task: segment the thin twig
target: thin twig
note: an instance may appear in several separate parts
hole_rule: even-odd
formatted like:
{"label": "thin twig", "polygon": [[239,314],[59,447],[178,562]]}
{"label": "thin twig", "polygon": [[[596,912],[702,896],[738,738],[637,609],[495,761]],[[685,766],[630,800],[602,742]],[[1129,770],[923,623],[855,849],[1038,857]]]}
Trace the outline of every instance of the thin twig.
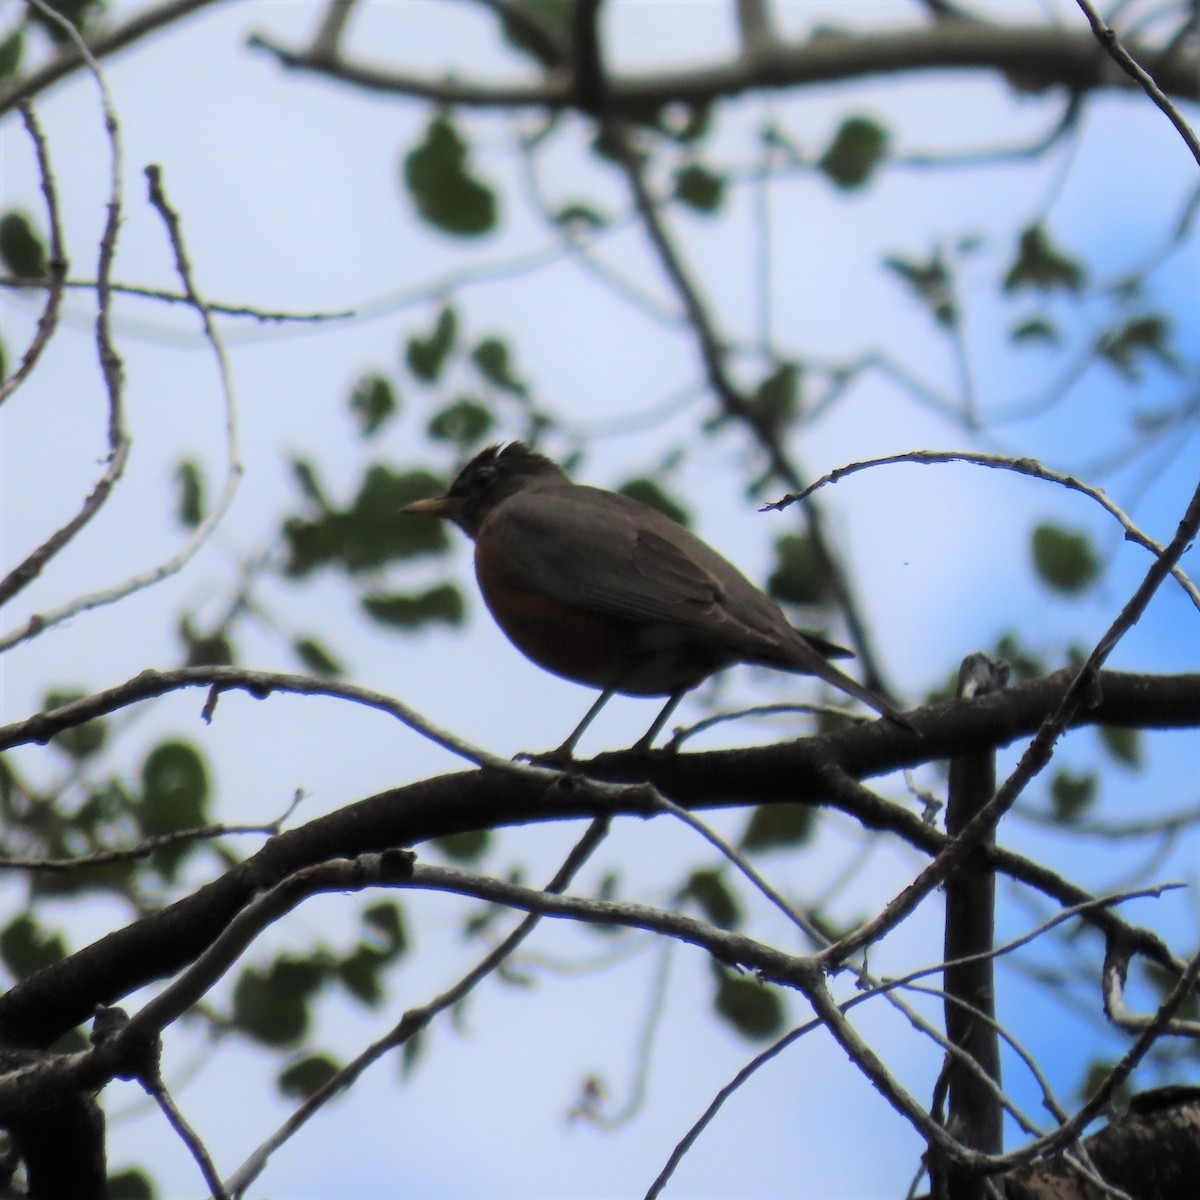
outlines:
{"label": "thin twig", "polygon": [[198,10],[213,4],[217,0],[171,0],[167,3],[139,11],[122,24],[113,25],[99,31],[82,46],[74,39],[59,46],[56,56],[43,66],[16,80],[0,91],[0,115],[23,101],[27,101],[84,65],[93,66],[97,61],[126,46],[136,43],[150,33],[180,20]]}
{"label": "thin twig", "polygon": [[197,1164],[214,1200],[230,1200],[229,1194],[224,1187],[219,1174],[202,1140],[181,1113],[163,1082],[159,1078],[153,1085],[146,1088],[170,1125],[183,1142]]}
{"label": "thin twig", "polygon": [[[49,238],[48,278],[45,283],[47,294],[44,309],[38,320],[34,337],[13,374],[0,383],[0,405],[17,390],[32,372],[57,327],[65,280],[69,267],[65,254],[58,197],[45,136],[31,106],[23,102],[20,106],[21,115],[35,149],[42,192],[46,206]],[[17,287],[29,286],[27,281],[14,281]]]}
{"label": "thin twig", "polygon": [[[249,319],[265,324],[313,324],[352,319],[358,315],[354,309],[316,312],[299,312],[263,309],[248,305],[236,305],[206,300],[207,311],[216,315]],[[192,305],[193,301],[185,294],[168,290],[113,282],[109,285],[113,294],[151,300],[169,305]],[[55,278],[35,279],[0,276],[0,287],[22,291],[40,288],[50,289],[55,286]],[[59,286],[66,291],[95,291],[98,281],[87,279],[63,279]]]}
{"label": "thin twig", "polygon": [[[264,1169],[272,1153],[287,1141],[327,1102],[350,1086],[369,1066],[385,1054],[409,1041],[428,1025],[436,1015],[458,1003],[479,983],[498,968],[532,932],[541,919],[541,913],[530,912],[504,940],[486,954],[480,962],[452,987],[421,1007],[408,1010],[388,1034],[373,1043],[305,1100],[280,1128],[261,1144],[229,1178],[226,1188],[231,1196],[240,1197]],[[545,889],[546,894],[562,893],[606,835],[607,818],[597,818],[589,826]]]}
{"label": "thin twig", "polygon": [[[227,462],[226,478],[217,500],[178,552],[155,566],[101,590],[78,596],[48,611],[35,614],[24,623],[0,638],[0,652],[84,611],[112,604],[179,572],[205,544],[230,507],[244,470],[238,445],[237,412],[232,373],[226,353],[206,305],[196,289],[177,214],[171,208],[162,189],[159,168],[151,166],[146,169],[150,202],[162,218],[175,258],[176,269],[188,299],[199,316],[205,338],[216,360],[223,400]],[[107,268],[98,274],[98,292],[103,323],[103,344],[108,345],[108,312],[111,296]],[[128,442],[121,428],[120,410],[114,401],[109,438],[119,435],[123,440],[118,445],[127,449]],[[119,395],[119,373],[115,370],[110,381],[110,396]],[[111,128],[115,128],[115,118],[106,106]],[[102,495],[91,511],[104,501]],[[5,595],[0,583],[0,601]]]}
{"label": "thin twig", "polygon": [[[123,415],[123,366],[112,340],[110,324],[111,274],[123,206],[123,156],[119,125],[109,89],[98,64],[73,24],[42,0],[27,0],[41,15],[61,28],[89,69],[98,87],[109,149],[109,196],[106,219],[99,245],[97,272],[95,336],[98,360],[108,400],[107,438],[109,459],[105,470],[74,516],[35,549],[0,582],[0,605],[5,603],[35,579],[49,562],[85,527],[106,502],[125,467],[130,446]],[[10,641],[0,638],[0,651],[41,632],[48,621],[36,615],[27,621],[20,636]]]}
{"label": "thin twig", "polygon": [[1118,39],[1113,29],[1104,22],[1088,0],[1076,0],[1079,6],[1086,16],[1097,39],[1123,71],[1130,75],[1167,117],[1183,139],[1196,161],[1200,165],[1200,139],[1183,118],[1175,106],[1154,80],[1136,61]]}
{"label": "thin twig", "polygon": [[[795,502],[803,501],[819,489],[857,472],[879,466],[906,463],[922,465],[940,465],[950,463],[963,463],[1008,471],[1056,484],[1084,495],[1098,504],[1117,520],[1124,532],[1126,540],[1141,546],[1156,556],[1162,556],[1165,548],[1140,530],[1127,515],[1100,489],[1091,486],[1072,476],[1053,470],[1030,458],[1016,458],[1005,455],[963,451],[916,450],[846,464],[823,476],[800,492],[789,494],[763,507],[762,511],[780,510]],[[1183,588],[1196,608],[1200,611],[1200,589],[1179,566],[1175,564],[1169,572]]]}
{"label": "thin twig", "polygon": [[277,825],[233,825],[211,824],[162,834],[145,839],[134,846],[97,852],[70,858],[45,858],[0,856],[0,871],[20,869],[53,873],[69,873],[89,868],[145,858],[165,847],[187,842],[210,840],[231,835],[254,834],[270,837],[279,833]]}
{"label": "thin twig", "polygon": [[[987,835],[1033,779],[1046,767],[1052,758],[1055,745],[1079,709],[1094,699],[1100,668],[1122,637],[1141,616],[1154,594],[1200,530],[1200,487],[1196,489],[1172,540],[1150,566],[1141,584],[1088,656],[1052,714],[1047,717],[1003,785],[953,842],[947,845],[921,873],[873,919],[822,953],[820,958],[824,967],[832,968],[904,920]],[[833,783],[843,772],[832,766],[825,771]]]}

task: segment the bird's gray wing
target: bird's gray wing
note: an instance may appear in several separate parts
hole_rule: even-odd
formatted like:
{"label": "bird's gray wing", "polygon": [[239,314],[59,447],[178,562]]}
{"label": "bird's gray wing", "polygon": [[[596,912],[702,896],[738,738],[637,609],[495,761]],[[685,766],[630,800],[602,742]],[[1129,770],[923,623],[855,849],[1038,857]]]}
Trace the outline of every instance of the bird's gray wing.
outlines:
{"label": "bird's gray wing", "polygon": [[539,591],[553,599],[604,615],[631,620],[703,627],[722,611],[727,591],[712,568],[716,553],[667,517],[616,494],[575,486],[567,489],[517,494],[498,508],[486,532],[496,553],[502,558],[513,582]]}

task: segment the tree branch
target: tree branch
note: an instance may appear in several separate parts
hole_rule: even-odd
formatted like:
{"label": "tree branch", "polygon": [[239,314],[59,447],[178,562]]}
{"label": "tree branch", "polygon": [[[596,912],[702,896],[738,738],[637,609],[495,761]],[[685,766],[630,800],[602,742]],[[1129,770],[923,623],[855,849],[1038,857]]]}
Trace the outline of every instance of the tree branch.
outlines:
{"label": "tree branch", "polygon": [[[174,23],[211,4],[217,0],[170,0],[170,2],[143,10],[122,24],[116,25],[86,40],[87,51],[96,61],[138,41],[150,33]],[[28,101],[61,79],[73,73],[86,63],[86,56],[73,42],[60,43],[55,58],[45,65],[0,89],[0,115],[23,101]]]}
{"label": "tree branch", "polygon": [[[565,775],[495,760],[484,770],[443,776],[383,792],[273,838],[253,857],[179,902],[145,917],[33,975],[0,997],[0,1044],[41,1046],[88,1018],[96,1002],[110,1003],[147,982],[176,973],[197,957],[254,896],[297,870],[338,856],[352,857],[462,832],[595,817],[599,813],[651,816],[659,811],[658,792],[691,809],[799,802],[836,807],[870,829],[889,831],[924,853],[936,856],[952,843],[903,805],[883,800],[853,781],[953,755],[986,744],[1002,745],[1033,732],[1061,702],[1077,672],[1069,669],[977,700],[944,703],[909,715],[920,737],[883,721],[763,749],[653,757],[621,752],[576,765],[582,775]],[[242,687],[264,695],[290,678],[315,695],[350,686],[218,667],[144,673],[119,688],[0,730],[0,747],[43,739],[85,719],[182,686]],[[1072,715],[1071,723],[1170,728],[1200,727],[1200,676],[1155,677],[1101,672],[1096,706]],[[1066,905],[1085,904],[1094,897],[1044,866],[1000,848],[989,848],[989,865]],[[1089,910],[1086,919],[1103,932],[1127,939],[1136,951],[1177,975],[1185,968],[1160,938],[1104,910]]]}
{"label": "tree branch", "polygon": [[[611,114],[633,114],[673,102],[700,104],[753,91],[799,88],[872,76],[969,69],[995,71],[1010,78],[1024,91],[1043,91],[1060,86],[1076,92],[1115,88],[1127,90],[1137,84],[1108,65],[1089,33],[1058,28],[986,26],[960,22],[943,22],[915,29],[908,27],[861,35],[828,34],[800,43],[782,43],[750,62],[741,58],[687,70],[643,75],[609,74],[607,108]],[[322,74],[368,90],[472,107],[562,109],[576,106],[575,88],[569,80],[551,79],[536,83],[480,82],[427,76],[342,60],[332,64],[281,45],[265,33],[254,33],[247,45],[270,53],[283,67]],[[1200,74],[1196,52],[1171,54],[1134,41],[1128,50],[1156,76],[1164,92],[1182,99],[1200,99]]]}

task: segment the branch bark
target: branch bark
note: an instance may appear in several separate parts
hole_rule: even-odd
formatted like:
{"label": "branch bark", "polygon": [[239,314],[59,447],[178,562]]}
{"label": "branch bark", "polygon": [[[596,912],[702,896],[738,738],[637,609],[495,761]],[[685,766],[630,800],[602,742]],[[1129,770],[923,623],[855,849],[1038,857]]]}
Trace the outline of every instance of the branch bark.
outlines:
{"label": "branch bark", "polygon": [[[942,70],[985,70],[1002,74],[1015,90],[1034,93],[1060,87],[1076,92],[1115,88],[1128,91],[1139,86],[1106,56],[1090,32],[1049,27],[997,27],[958,22],[942,22],[929,26],[855,35],[826,34],[801,43],[780,43],[749,61],[741,57],[688,70],[644,75],[609,73],[606,102],[608,113],[633,115],[672,102],[703,104],[753,91],[803,87],[880,76]],[[470,81],[457,77],[440,78],[340,59],[334,62],[283,46],[263,32],[250,36],[249,46],[269,52],[284,67],[327,75],[364,89],[471,107],[565,109],[577,104],[572,81],[553,77],[539,82]],[[1126,47],[1166,93],[1181,99],[1200,99],[1200,57],[1194,52],[1173,54],[1134,40]]]}

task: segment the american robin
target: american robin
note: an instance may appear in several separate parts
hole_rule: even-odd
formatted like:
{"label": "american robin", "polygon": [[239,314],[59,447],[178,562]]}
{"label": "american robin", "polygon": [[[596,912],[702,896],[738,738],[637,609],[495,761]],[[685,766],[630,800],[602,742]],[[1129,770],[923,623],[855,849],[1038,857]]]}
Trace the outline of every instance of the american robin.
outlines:
{"label": "american robin", "polygon": [[445,495],[408,504],[403,513],[449,519],[474,540],[476,577],[484,599],[498,625],[517,648],[540,667],[567,679],[601,689],[601,694],[575,730],[547,759],[568,760],[582,732],[613,693],[670,698],[635,750],[647,750],[685,693],[714,673],[738,662],[821,677],[899,724],[908,724],[893,706],[826,661],[851,652],[791,626],[778,605],[710,547],[667,516],[627,496],[573,483],[555,463],[518,442],[485,449],[464,466]]}

